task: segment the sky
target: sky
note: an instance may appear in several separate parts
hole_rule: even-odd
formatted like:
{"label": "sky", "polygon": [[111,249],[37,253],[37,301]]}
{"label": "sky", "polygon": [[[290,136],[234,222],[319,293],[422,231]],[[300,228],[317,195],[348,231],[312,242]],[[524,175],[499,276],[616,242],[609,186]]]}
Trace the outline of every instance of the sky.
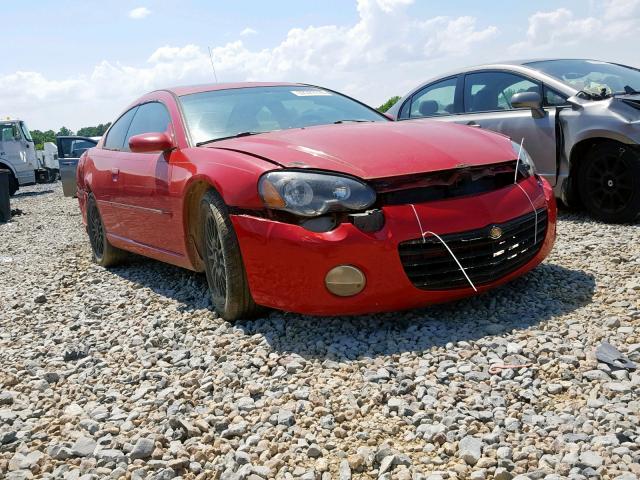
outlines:
{"label": "sky", "polygon": [[614,61],[640,67],[640,0],[527,1],[522,2],[462,0],[454,1],[412,0],[254,0],[180,0],[98,0],[33,0],[29,2],[3,2],[0,25],[4,47],[0,59],[0,116],[24,119],[32,129],[56,130],[65,125],[73,130],[111,121],[131,102],[148,91],[169,86],[214,82],[212,59],[219,82],[244,81],[288,81],[310,83],[338,90],[377,107],[393,95],[402,95],[416,85],[449,70],[485,62],[536,57],[574,57]]}

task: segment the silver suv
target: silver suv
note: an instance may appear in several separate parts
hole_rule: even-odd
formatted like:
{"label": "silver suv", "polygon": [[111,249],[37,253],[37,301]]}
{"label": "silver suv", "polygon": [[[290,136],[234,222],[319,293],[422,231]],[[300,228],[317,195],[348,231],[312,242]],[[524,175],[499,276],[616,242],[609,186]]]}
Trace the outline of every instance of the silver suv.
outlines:
{"label": "silver suv", "polygon": [[433,79],[417,87],[393,106],[388,113],[398,120],[425,118],[448,121],[494,130],[509,136],[519,144],[524,138],[524,146],[534,160],[538,173],[553,185],[557,196],[569,205],[583,205],[595,218],[609,222],[633,222],[640,211],[640,69],[601,61],[574,59],[570,60],[550,59],[499,63],[473,67]]}

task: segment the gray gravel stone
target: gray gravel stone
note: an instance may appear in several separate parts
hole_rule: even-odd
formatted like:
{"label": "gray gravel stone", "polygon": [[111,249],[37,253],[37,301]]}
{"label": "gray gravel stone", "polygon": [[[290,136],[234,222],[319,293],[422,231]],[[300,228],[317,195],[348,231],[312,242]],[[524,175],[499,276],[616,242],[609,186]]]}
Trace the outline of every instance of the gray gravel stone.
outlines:
{"label": "gray gravel stone", "polygon": [[94,439],[82,436],[78,438],[75,442],[71,448],[71,452],[74,456],[85,457],[92,455],[97,445],[96,441]]}
{"label": "gray gravel stone", "polygon": [[[0,261],[0,458],[0,478],[117,478],[123,474],[137,480],[160,478],[325,479],[351,476],[399,480],[433,478],[541,479],[616,478],[637,480],[640,397],[640,373],[610,368],[595,359],[594,349],[605,339],[636,363],[640,361],[639,246],[637,225],[604,225],[576,213],[560,212],[557,243],[549,258],[526,276],[481,296],[418,310],[356,317],[314,318],[274,311],[230,325],[212,312],[205,277],[140,257],[109,271],[92,263],[76,200],[64,199],[58,183],[28,187],[11,202],[26,213],[0,226],[1,258],[10,257],[12,262]],[[532,363],[531,367],[488,374],[491,364]],[[9,470],[10,460],[15,468],[33,451],[47,452],[27,469]],[[95,441],[94,453],[77,458],[79,437],[89,446]],[[40,294],[47,296],[44,304],[33,301]]]}
{"label": "gray gravel stone", "polygon": [[589,451],[585,451],[580,454],[579,459],[580,463],[586,467],[597,468],[601,466],[603,462],[603,458],[595,452]]}
{"label": "gray gravel stone", "polygon": [[459,452],[459,456],[469,465],[475,465],[481,457],[483,444],[481,440],[471,436],[467,436],[460,440],[458,448]]}
{"label": "gray gravel stone", "polygon": [[145,459],[150,457],[153,452],[155,448],[155,443],[152,439],[148,438],[140,437],[136,442],[133,448],[129,454],[129,456],[132,460],[139,459]]}

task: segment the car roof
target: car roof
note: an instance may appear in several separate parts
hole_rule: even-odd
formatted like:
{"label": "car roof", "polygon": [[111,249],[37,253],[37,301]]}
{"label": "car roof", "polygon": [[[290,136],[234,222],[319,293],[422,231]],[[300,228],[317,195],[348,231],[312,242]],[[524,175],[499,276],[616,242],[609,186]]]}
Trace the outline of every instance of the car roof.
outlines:
{"label": "car roof", "polygon": [[308,86],[299,83],[277,82],[232,82],[230,83],[219,83],[172,87],[163,89],[172,93],[177,96],[181,96],[211,91],[246,88],[283,86]]}
{"label": "car roof", "polygon": [[[521,67],[525,69],[534,70],[542,74],[544,73],[529,64],[533,63],[549,61],[571,61],[575,60],[586,61],[600,61],[586,58],[528,58],[530,59],[510,60],[500,61],[489,63],[468,66],[460,68],[444,73],[432,78],[443,78],[447,76],[457,75],[462,73],[479,70],[494,68],[517,67]],[[612,62],[604,62],[608,64]]]}
{"label": "car roof", "polygon": [[462,74],[475,72],[480,70],[505,69],[527,75],[533,76],[539,80],[544,81],[546,84],[568,96],[572,96],[576,94],[577,90],[571,86],[554,77],[547,74],[533,67],[528,63],[546,61],[579,60],[590,60],[588,59],[562,58],[529,58],[531,59],[509,60],[496,62],[464,67],[446,72],[432,77],[415,87],[407,93],[389,109],[388,113],[395,115],[407,99],[418,91],[431,84],[449,77],[457,76]]}

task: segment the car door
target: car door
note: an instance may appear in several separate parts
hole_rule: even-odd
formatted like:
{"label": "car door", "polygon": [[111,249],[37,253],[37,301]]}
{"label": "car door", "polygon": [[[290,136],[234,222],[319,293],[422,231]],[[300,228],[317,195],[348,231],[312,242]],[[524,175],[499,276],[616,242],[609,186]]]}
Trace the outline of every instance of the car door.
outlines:
{"label": "car door", "polygon": [[556,182],[557,166],[556,119],[556,106],[544,106],[544,116],[537,119],[530,108],[514,108],[511,104],[511,99],[516,93],[527,92],[537,92],[543,100],[543,85],[536,80],[516,73],[505,71],[478,71],[464,75],[463,100],[463,112],[453,120],[457,123],[484,128],[505,134],[518,143],[524,140],[524,146],[533,159],[538,173],[549,181],[554,186]]}
{"label": "car door", "polygon": [[81,137],[65,136],[65,137],[56,137],[59,171],[62,182],[64,196],[68,197],[72,197],[76,195],[76,171],[79,158],[87,149],[97,146],[97,141],[86,137]]}
{"label": "car door", "polygon": [[123,151],[124,140],[132,120],[138,107],[137,106],[128,110],[117,119],[107,132],[101,148],[93,149],[87,159],[87,163],[92,164],[92,168],[87,169],[92,176],[90,184],[100,212],[107,234],[122,237],[126,234],[121,213],[122,190],[119,178],[119,168],[125,159],[126,151]]}
{"label": "car door", "polygon": [[[182,239],[177,233],[170,195],[169,184],[171,170],[170,157],[172,152],[134,153],[129,150],[128,144],[131,137],[145,133],[167,132],[173,139],[173,129],[170,115],[164,104],[154,101],[140,105],[129,127],[123,146],[123,155],[118,165],[118,180],[121,186],[118,205],[120,209],[119,213],[127,238],[139,244],[172,253],[180,252]],[[170,233],[176,231],[176,236]]]}

